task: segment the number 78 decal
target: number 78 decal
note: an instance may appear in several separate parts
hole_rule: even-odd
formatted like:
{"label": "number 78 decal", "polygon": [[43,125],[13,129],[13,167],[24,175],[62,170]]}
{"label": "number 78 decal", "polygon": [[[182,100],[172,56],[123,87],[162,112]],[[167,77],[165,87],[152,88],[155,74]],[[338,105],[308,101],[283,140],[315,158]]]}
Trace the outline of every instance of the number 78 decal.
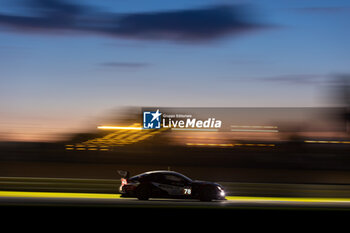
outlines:
{"label": "number 78 decal", "polygon": [[191,195],[191,188],[184,188],[184,194],[187,195]]}

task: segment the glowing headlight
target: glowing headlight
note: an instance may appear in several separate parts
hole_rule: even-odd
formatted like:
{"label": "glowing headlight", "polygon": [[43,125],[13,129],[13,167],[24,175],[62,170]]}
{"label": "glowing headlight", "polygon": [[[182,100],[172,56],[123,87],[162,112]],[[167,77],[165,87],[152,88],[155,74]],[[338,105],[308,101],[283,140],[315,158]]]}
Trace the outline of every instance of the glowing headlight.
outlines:
{"label": "glowing headlight", "polygon": [[223,191],[221,191],[220,194],[220,196],[224,197],[225,196],[225,192]]}

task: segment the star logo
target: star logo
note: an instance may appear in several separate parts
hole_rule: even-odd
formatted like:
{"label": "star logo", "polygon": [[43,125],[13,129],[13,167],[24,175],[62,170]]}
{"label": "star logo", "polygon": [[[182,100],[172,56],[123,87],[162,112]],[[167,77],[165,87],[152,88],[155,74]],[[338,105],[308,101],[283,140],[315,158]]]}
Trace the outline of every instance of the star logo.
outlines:
{"label": "star logo", "polygon": [[151,121],[152,123],[156,118],[157,120],[158,121],[159,121],[159,117],[161,114],[160,112],[159,114],[159,109],[156,109],[158,110],[154,113],[151,113],[151,114],[153,117]]}

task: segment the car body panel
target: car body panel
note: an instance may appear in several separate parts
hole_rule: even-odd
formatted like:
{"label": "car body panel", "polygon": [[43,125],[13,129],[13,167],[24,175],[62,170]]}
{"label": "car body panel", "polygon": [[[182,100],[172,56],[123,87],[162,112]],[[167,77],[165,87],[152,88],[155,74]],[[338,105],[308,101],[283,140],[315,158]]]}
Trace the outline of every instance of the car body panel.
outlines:
{"label": "car body panel", "polygon": [[151,171],[134,176],[128,179],[122,178],[122,183],[119,190],[123,197],[138,197],[144,194],[143,198],[164,198],[187,199],[203,199],[204,194],[208,200],[225,200],[225,195],[223,187],[219,184],[213,182],[193,180],[179,173],[172,171]]}

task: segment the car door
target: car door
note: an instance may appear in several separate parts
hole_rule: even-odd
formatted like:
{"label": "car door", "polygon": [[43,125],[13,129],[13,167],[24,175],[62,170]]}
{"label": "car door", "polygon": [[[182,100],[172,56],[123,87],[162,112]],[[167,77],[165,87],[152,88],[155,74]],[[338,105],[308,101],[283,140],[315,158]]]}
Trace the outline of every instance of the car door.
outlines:
{"label": "car door", "polygon": [[178,197],[188,195],[192,194],[191,193],[191,188],[187,186],[189,185],[187,181],[182,177],[175,174],[162,174],[161,178],[159,181],[159,183],[155,183],[155,185],[159,188],[163,190],[170,196]]}

